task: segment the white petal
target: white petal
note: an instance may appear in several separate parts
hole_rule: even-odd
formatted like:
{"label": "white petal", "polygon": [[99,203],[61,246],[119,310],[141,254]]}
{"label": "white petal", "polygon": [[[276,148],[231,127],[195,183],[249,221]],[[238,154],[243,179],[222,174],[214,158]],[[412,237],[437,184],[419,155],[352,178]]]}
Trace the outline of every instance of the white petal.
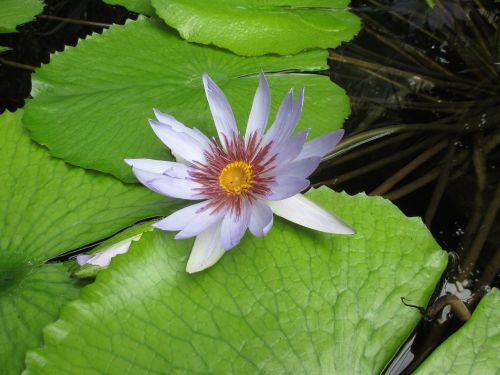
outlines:
{"label": "white petal", "polygon": [[259,200],[252,203],[252,211],[249,224],[249,231],[256,236],[265,236],[269,231],[272,227],[273,223],[273,215],[272,211],[269,206]]}
{"label": "white petal", "polygon": [[329,233],[344,234],[353,234],[356,232],[352,228],[330,213],[302,195],[300,193],[290,198],[279,201],[268,201],[267,203],[275,214],[297,224],[316,230]]}
{"label": "white petal", "polygon": [[175,131],[170,125],[160,123],[153,120],[149,120],[150,125],[155,133],[162,141],[166,146],[170,148],[172,152],[188,161],[195,161],[204,162],[205,160],[204,151],[209,149],[207,145],[198,141],[197,139],[192,137],[188,132]]}
{"label": "white petal", "polygon": [[78,254],[76,257],[76,262],[77,262],[79,266],[81,266],[85,265],[88,261],[88,260],[92,258],[92,255],[84,254]]}
{"label": "white petal", "polygon": [[215,224],[221,221],[225,213],[223,209],[213,212],[212,208],[208,208],[200,211],[196,213],[186,226],[175,236],[175,239],[183,239],[199,235],[199,234]]}
{"label": "white petal", "polygon": [[200,131],[196,128],[190,128],[178,121],[171,115],[165,114],[154,108],[153,110],[158,121],[164,124],[170,125],[174,131],[184,133],[186,133],[201,144],[208,148],[210,141],[208,137],[207,137]]}
{"label": "white petal", "polygon": [[334,148],[342,138],[345,130],[341,129],[336,131],[328,133],[324,135],[311,140],[305,144],[301,152],[297,158],[305,158],[313,156],[317,156],[322,157]]}
{"label": "white petal", "polygon": [[152,225],[154,227],[163,230],[174,231],[183,230],[195,217],[197,215],[206,207],[209,202],[205,201],[199,203],[188,206],[177,211],[168,216]]}
{"label": "white petal", "polygon": [[187,178],[176,178],[160,174],[157,174],[139,169],[133,167],[133,172],[139,181],[150,189],[156,192],[171,197],[192,200],[198,200],[202,198],[197,190],[194,189],[201,188],[199,184]]}
{"label": "white petal", "polygon": [[218,261],[222,257],[225,252],[222,246],[220,234],[221,228],[221,223],[217,223],[205,231],[199,234],[196,238],[187,264],[186,271],[190,273],[198,272],[210,267]]}
{"label": "white petal", "polygon": [[221,235],[221,239],[222,245],[225,250],[228,250],[235,246],[239,243],[245,232],[249,224],[251,212],[251,207],[247,204],[243,203],[241,207],[241,211],[239,216],[233,211],[225,215],[224,219],[222,220]]}
{"label": "white petal", "polygon": [[267,125],[270,109],[270,104],[271,102],[269,85],[262,70],[259,74],[259,86],[255,94],[247,125],[245,137],[245,141],[248,142],[251,134],[255,132],[259,134],[263,134]]}
{"label": "white petal", "polygon": [[145,171],[158,174],[164,174],[171,177],[180,178],[185,178],[189,177],[188,170],[187,166],[181,163],[167,161],[147,159],[125,159],[124,161],[130,166]]}
{"label": "white petal", "polygon": [[220,89],[205,72],[203,75],[203,81],[207,98],[212,115],[219,137],[221,144],[226,147],[225,139],[231,139],[238,131],[233,113],[228,101],[223,93]]}
{"label": "white petal", "polygon": [[110,246],[94,254],[87,255],[83,254],[79,254],[77,257],[77,261],[79,265],[88,264],[104,267],[108,266],[110,263],[112,258],[119,254],[123,254],[127,252],[130,246],[131,242],[140,239],[142,233],[134,236]]}

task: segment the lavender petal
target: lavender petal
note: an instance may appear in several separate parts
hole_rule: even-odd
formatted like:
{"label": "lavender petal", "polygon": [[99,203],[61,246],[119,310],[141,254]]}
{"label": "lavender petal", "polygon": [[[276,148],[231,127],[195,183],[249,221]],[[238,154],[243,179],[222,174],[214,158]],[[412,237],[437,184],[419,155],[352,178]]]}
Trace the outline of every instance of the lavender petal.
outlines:
{"label": "lavender petal", "polygon": [[221,90],[205,72],[203,75],[203,79],[206,95],[215,125],[217,129],[222,146],[227,147],[226,143],[226,139],[231,139],[233,135],[238,134],[238,131],[234,115],[227,99]]}
{"label": "lavender petal", "polygon": [[266,128],[270,111],[270,106],[271,102],[269,86],[264,73],[261,71],[259,75],[259,86],[255,94],[246,129],[245,140],[248,144],[251,135],[255,132],[262,135]]}
{"label": "lavender petal", "polygon": [[271,208],[267,205],[259,200],[256,200],[252,206],[252,210],[249,223],[249,228],[250,232],[256,236],[265,236],[269,232],[272,227],[273,223],[273,214]]}

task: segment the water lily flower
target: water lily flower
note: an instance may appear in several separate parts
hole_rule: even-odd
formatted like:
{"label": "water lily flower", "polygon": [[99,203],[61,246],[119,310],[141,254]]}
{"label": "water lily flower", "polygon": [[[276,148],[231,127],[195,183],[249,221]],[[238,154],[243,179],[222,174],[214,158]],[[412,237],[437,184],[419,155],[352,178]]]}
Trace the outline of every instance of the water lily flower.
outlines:
{"label": "water lily flower", "polygon": [[300,91],[295,101],[292,89],[287,93],[279,109],[274,122],[266,132],[270,108],[270,92],[267,80],[261,71],[258,85],[244,136],[240,136],[232,110],[224,94],[207,74],[202,75],[205,91],[218,134],[220,143],[207,137],[196,128],[188,128],[170,115],[154,110],[157,120],[149,121],[154,132],[172,152],[178,162],[143,159],[126,159],[139,181],[153,191],[167,196],[199,202],[179,210],[155,224],[156,228],[171,231],[177,231],[176,240],[197,236],[186,268],[189,273],[201,271],[215,264],[226,251],[238,244],[248,228],[254,236],[266,236],[273,224],[273,213],[297,224],[327,233],[348,234],[354,233],[353,229],[333,215],[300,194],[310,183],[307,178],[317,167],[321,158],[337,144],[343,135],[342,129],[305,142],[310,129],[291,135],[302,112],[304,89]]}

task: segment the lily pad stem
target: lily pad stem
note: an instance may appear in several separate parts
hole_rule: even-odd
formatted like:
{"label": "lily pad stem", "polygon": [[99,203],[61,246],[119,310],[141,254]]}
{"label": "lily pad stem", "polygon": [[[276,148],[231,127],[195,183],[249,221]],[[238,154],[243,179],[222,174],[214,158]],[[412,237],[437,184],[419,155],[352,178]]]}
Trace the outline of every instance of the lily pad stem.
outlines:
{"label": "lily pad stem", "polygon": [[399,152],[388,156],[382,159],[377,160],[362,167],[343,174],[335,177],[331,179],[314,184],[313,187],[324,185],[334,186],[343,183],[377,169],[412,154],[416,151],[427,146],[429,142],[423,143],[417,143],[410,147],[406,148]]}
{"label": "lily pad stem", "polygon": [[34,71],[36,68],[36,67],[31,65],[20,63],[13,61],[7,60],[3,58],[0,58],[0,63],[6,65],[21,69],[30,71]]}
{"label": "lily pad stem", "polygon": [[61,17],[50,15],[45,15],[43,14],[38,16],[38,18],[52,20],[59,21],[67,23],[79,24],[82,25],[100,27],[107,28],[111,26],[111,24],[97,22],[82,20],[69,18]]}
{"label": "lily pad stem", "polygon": [[434,190],[429,204],[424,217],[424,222],[429,229],[430,227],[438,206],[444,193],[449,178],[453,163],[452,162],[456,149],[454,140],[448,145],[448,149],[444,159],[444,166],[436,184],[436,186]]}
{"label": "lily pad stem", "polygon": [[479,231],[473,242],[462,263],[462,270],[459,276],[459,280],[464,280],[470,277],[470,273],[475,267],[481,251],[496,217],[500,206],[500,182],[497,186],[488,210],[485,215],[482,224],[479,229]]}
{"label": "lily pad stem", "polygon": [[373,196],[378,195],[382,195],[387,192],[400,181],[410,173],[437,154],[442,150],[448,145],[448,140],[442,140],[436,144],[419,155],[409,163],[402,168],[386,180],[376,188],[368,194]]}
{"label": "lily pad stem", "polygon": [[397,124],[361,132],[350,136],[341,141],[329,154],[322,158],[322,163],[335,158],[336,158],[353,149],[365,144],[394,134],[411,132],[415,133],[428,131],[433,132],[458,133],[463,133],[475,131],[477,129],[471,127],[467,128],[461,125],[458,126],[444,123],[442,119],[435,122],[429,123],[406,125],[408,124]]}

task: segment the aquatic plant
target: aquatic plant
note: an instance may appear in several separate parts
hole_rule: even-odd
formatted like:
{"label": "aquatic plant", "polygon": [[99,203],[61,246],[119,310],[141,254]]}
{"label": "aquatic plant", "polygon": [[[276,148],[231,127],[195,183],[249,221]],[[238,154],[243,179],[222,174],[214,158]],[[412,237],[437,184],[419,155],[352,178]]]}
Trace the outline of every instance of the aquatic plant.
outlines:
{"label": "aquatic plant", "polygon": [[[203,97],[202,72],[208,72],[226,94],[237,124],[246,122],[261,71],[266,73],[272,95],[284,96],[292,111],[280,111],[276,100],[271,101],[270,116],[303,112],[297,126],[299,136],[309,131],[314,139],[336,138],[350,112],[350,100],[341,87],[328,81],[325,46],[334,47],[351,39],[359,30],[361,17],[371,36],[369,17],[377,17],[380,9],[393,15],[398,9],[366,7],[354,15],[343,0],[274,2],[247,1],[234,8],[235,2],[219,1],[108,0],[152,17],[139,16],[118,8],[106,7],[99,1],[47,0],[47,7],[37,20],[19,28],[20,33],[0,36],[0,44],[14,48],[0,57],[3,88],[8,86],[13,69],[32,71],[43,61],[31,78],[26,72],[21,80],[25,88],[32,84],[31,96],[22,110],[0,115],[0,246],[0,321],[5,329],[0,332],[0,362],[5,373],[87,373],[210,372],[371,373],[407,371],[407,356],[395,354],[421,319],[436,321],[443,306],[455,309],[452,321],[469,320],[418,367],[417,372],[497,370],[499,293],[495,288],[482,299],[474,312],[465,290],[451,290],[457,283],[447,283],[448,294],[429,301],[448,259],[421,220],[407,217],[387,199],[359,194],[337,193],[321,184],[335,185],[373,169],[380,174],[343,187],[351,192],[373,190],[386,172],[374,169],[371,157],[383,165],[391,157],[404,169],[382,185],[390,189],[405,176],[430,168],[446,147],[455,151],[460,168],[451,163],[449,176],[467,176],[471,134],[477,134],[477,128],[461,130],[451,119],[444,123],[446,109],[456,111],[450,98],[440,111],[426,111],[427,101],[440,104],[446,95],[432,100],[437,82],[450,91],[468,88],[472,81],[453,71],[451,83],[435,75],[404,75],[403,66],[392,67],[388,51],[363,49],[363,67],[370,74],[341,82],[351,93],[354,114],[345,124],[348,135],[322,163],[315,177],[316,187],[296,197],[308,207],[336,213],[357,230],[353,236],[339,236],[308,230],[275,216],[272,231],[261,237],[246,236],[214,266],[193,275],[184,271],[193,240],[176,241],[173,235],[153,227],[186,204],[152,192],[138,183],[123,158],[162,159],[161,165],[178,165],[174,158],[144,122],[154,108],[161,108],[158,127],[194,132],[173,122],[171,115],[199,128],[208,137],[215,136],[210,108]],[[219,187],[236,193],[248,189],[253,181],[246,164],[223,163],[223,151],[213,165],[219,172],[207,171]],[[440,30],[431,9],[423,19],[394,14],[399,23],[429,39]],[[438,56],[404,59],[398,61],[411,72],[432,60],[439,70]],[[329,54],[331,63],[346,50],[363,47],[363,35]],[[290,87],[305,87],[304,108],[285,95]],[[54,47],[49,60],[32,41],[37,38]],[[387,89],[410,108],[401,110],[382,94]],[[26,92],[1,103],[15,110],[27,96]],[[374,96],[371,106],[351,89],[368,81],[362,96]],[[303,212],[283,203],[281,208],[304,221]],[[308,168],[313,168],[326,149],[312,147],[315,156]],[[173,147],[177,153],[201,153],[202,148]],[[23,46],[34,46],[31,61],[23,60]],[[334,68],[337,79],[347,77],[346,64]],[[455,149],[445,135],[451,134],[464,145]],[[37,11],[23,8],[26,22]],[[405,157],[423,153],[405,167]],[[493,128],[486,122],[488,139],[493,139]],[[391,85],[371,84],[380,77]],[[355,156],[363,155],[366,159],[352,165]],[[436,346],[423,343],[420,347],[428,351]],[[221,93],[207,80],[211,93]],[[386,58],[385,64],[377,64],[375,57]],[[443,216],[430,214],[434,224]],[[286,173],[297,173],[291,162]],[[172,147],[172,134],[163,140]],[[377,116],[382,113],[387,123],[383,124]],[[390,30],[392,22],[379,23]],[[409,365],[417,368],[420,358]]]}

